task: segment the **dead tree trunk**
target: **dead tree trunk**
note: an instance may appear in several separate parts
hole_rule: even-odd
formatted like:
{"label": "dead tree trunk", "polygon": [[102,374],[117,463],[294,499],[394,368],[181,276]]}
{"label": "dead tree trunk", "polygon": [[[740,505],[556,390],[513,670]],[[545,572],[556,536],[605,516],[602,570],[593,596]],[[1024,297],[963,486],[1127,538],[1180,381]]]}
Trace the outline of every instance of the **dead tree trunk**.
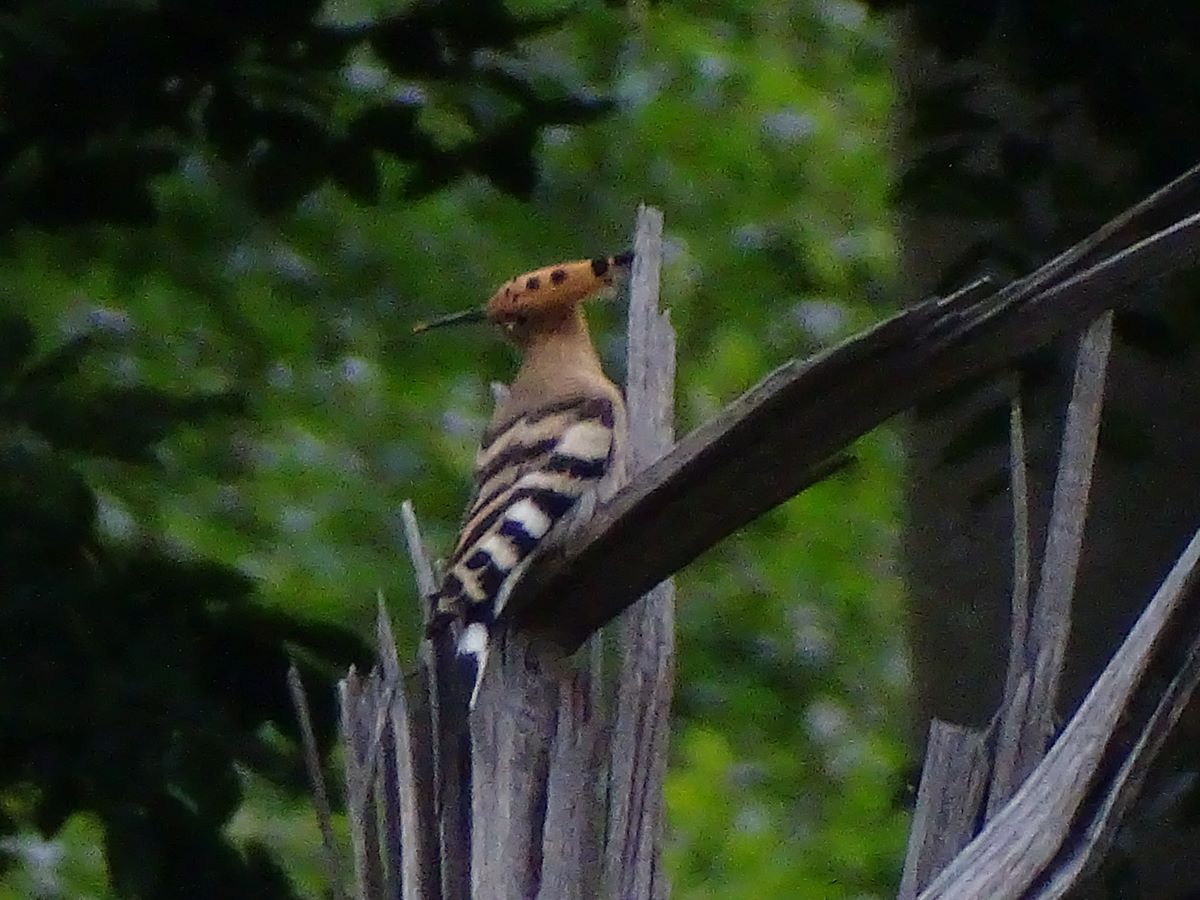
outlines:
{"label": "dead tree trunk", "polygon": [[[416,674],[404,681],[386,616],[381,607],[378,639],[383,665],[364,679],[352,672],[344,682],[341,695],[356,892],[359,900],[395,897],[449,900],[508,900],[512,898],[650,900],[668,896],[660,853],[674,647],[674,591],[667,578],[605,632],[594,634],[576,666],[537,632],[506,631],[469,722],[461,719],[465,686],[457,684],[450,636],[423,648]],[[639,211],[630,295],[626,397],[630,424],[631,475],[651,465],[673,445],[674,334],[666,315],[657,309],[663,216],[654,208]],[[429,596],[435,583],[412,508],[405,506],[404,519],[420,596]]]}
{"label": "dead tree trunk", "polygon": [[932,724],[899,898],[976,898],[992,900],[1062,897],[1095,869],[1109,847],[1117,825],[1136,796],[1152,759],[1187,703],[1200,677],[1200,613],[1195,603],[1200,572],[1199,530],[1066,727],[1059,732],[1055,718],[1086,521],[1112,330],[1111,312],[1089,326],[1080,341],[1038,591],[1031,597],[1028,503],[1024,474],[1025,451],[1019,393],[1014,393],[1011,449],[1014,567],[1009,665],[1003,702],[988,728],[975,730],[937,721]]}
{"label": "dead tree trunk", "polygon": [[[629,395],[636,467],[632,481],[555,556],[532,568],[508,600],[515,625],[471,723],[452,720],[463,691],[447,673],[448,647],[424,644],[416,675],[402,678],[386,615],[378,622],[381,665],[364,678],[351,671],[341,691],[356,898],[659,898],[667,895],[658,856],[673,645],[671,587],[658,587],[617,626],[618,667],[606,678],[594,651],[582,672],[562,667],[561,652],[572,653],[656,584],[745,523],[835,469],[850,443],[894,414],[957,383],[996,371],[1033,348],[1094,321],[1081,345],[1051,532],[1037,596],[1028,603],[1029,569],[1021,501],[1015,507],[1018,530],[1009,695],[993,729],[982,735],[947,726],[934,729],[903,889],[905,897],[1061,897],[1101,853],[1200,674],[1200,610],[1193,598],[1200,558],[1200,535],[1191,543],[1071,722],[1058,734],[1050,712],[1059,682],[1103,388],[1111,310],[1147,283],[1200,262],[1199,166],[1030,275],[996,291],[985,282],[919,303],[810,361],[788,363],[670,450],[671,331],[655,308],[661,217],[651,209],[639,216],[630,329]],[[405,509],[409,544],[422,596],[433,590],[433,578],[410,507]],[[1020,427],[1014,431],[1014,484],[1023,498]],[[549,665],[538,641],[558,649],[559,661]]]}

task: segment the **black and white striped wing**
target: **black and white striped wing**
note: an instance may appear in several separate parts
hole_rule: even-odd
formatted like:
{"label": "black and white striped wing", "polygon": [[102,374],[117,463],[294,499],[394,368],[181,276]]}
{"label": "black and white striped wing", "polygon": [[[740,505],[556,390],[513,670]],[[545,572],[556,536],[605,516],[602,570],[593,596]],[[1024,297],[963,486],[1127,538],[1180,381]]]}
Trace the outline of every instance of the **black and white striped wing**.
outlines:
{"label": "black and white striped wing", "polygon": [[443,629],[450,620],[462,616],[467,627],[459,648],[465,653],[487,638],[487,630],[501,611],[513,586],[558,523],[563,521],[588,491],[594,491],[613,463],[615,411],[611,399],[594,397],[559,403],[525,414],[486,433],[476,461],[477,494],[465,517],[463,528],[436,599],[431,631]]}

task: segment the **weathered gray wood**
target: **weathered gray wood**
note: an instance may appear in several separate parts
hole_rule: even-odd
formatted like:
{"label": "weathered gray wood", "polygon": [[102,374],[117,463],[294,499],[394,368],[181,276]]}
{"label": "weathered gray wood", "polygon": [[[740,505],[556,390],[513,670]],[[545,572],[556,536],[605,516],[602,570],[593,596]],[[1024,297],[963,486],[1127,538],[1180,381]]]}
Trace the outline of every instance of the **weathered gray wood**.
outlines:
{"label": "weathered gray wood", "polygon": [[590,706],[587,672],[573,672],[557,652],[547,659],[527,637],[518,633],[506,635],[504,645],[495,649],[503,658],[484,681],[472,726],[474,792],[472,810],[472,888],[474,900],[505,900],[512,897],[594,897],[599,842],[598,811],[602,797],[594,789],[605,773],[596,752],[599,722]]}
{"label": "weathered gray wood", "polygon": [[1079,343],[1072,394],[1068,407],[1039,586],[1027,628],[1015,630],[1010,639],[1015,662],[1013,694],[1006,696],[1000,711],[999,748],[989,799],[989,814],[1002,807],[1046,753],[1054,731],[1059,686],[1071,625],[1071,606],[1082,549],[1112,331],[1112,312],[1099,317],[1085,332]]}
{"label": "weathered gray wood", "polygon": [[[347,804],[347,815],[352,818],[356,811],[349,809],[349,798],[357,795],[358,774],[359,770],[357,752],[355,746],[356,718],[360,694],[360,680],[355,667],[351,666],[346,676],[338,682],[337,688],[339,712],[339,736],[345,753],[344,774],[344,794]],[[352,826],[350,828],[351,858],[354,876],[353,900],[364,900],[360,873],[365,855],[366,834]]]}
{"label": "weathered gray wood", "polygon": [[[1039,761],[1053,732],[1058,690],[1070,629],[1070,613],[1084,537],[1112,335],[1112,312],[1107,312],[1088,328],[1079,343],[1072,395],[1068,407],[1047,540],[1029,634],[1031,655],[1035,662],[1030,706],[1038,710],[1039,721],[1029,730],[1034,762]],[[1027,764],[1022,776],[1034,767]]]}
{"label": "weathered gray wood", "polygon": [[494,663],[490,663],[471,722],[473,791],[472,796],[471,869],[473,900],[506,900],[511,897],[536,897],[540,885],[543,829],[546,812],[546,790],[555,725],[557,693],[553,685],[538,669],[527,640],[520,634],[509,634],[493,651]]}
{"label": "weathered gray wood", "polygon": [[389,719],[388,713],[396,692],[397,683],[386,684],[378,666],[374,666],[361,686],[361,693],[357,715],[358,738],[360,743],[356,764],[359,770],[358,793],[349,798],[350,802],[362,805],[373,801],[385,735]]}
{"label": "weathered gray wood", "polygon": [[[1200,611],[1181,614],[1197,560],[1185,553],[1133,632],[1048,755],[1045,751],[1052,729],[1057,687],[1070,624],[1070,604],[1082,544],[1111,334],[1111,314],[1106,314],[1090,327],[1080,342],[1038,595],[1029,610],[1028,517],[1024,467],[1024,441],[1018,396],[1013,399],[1011,421],[1014,575],[1010,662],[1001,709],[987,732],[969,732],[938,725],[931,734],[900,896],[909,899],[953,857],[920,897],[988,898],[1064,896],[1100,858],[1150,762],[1200,678]],[[1149,666],[1180,659],[1179,643],[1188,647],[1165,695],[1155,696]],[[980,821],[978,802],[986,793],[988,826],[961,851]],[[1161,619],[1151,628],[1156,606]]]}
{"label": "weathered gray wood", "polygon": [[378,695],[378,677],[373,673],[362,679],[353,668],[339,684],[342,741],[347,752],[346,775],[346,805],[350,828],[355,878],[355,896],[360,900],[376,900],[382,896],[382,861],[380,855],[377,810],[375,803],[373,773],[368,771],[366,764],[369,751],[376,699]]}
{"label": "weathered gray wood", "polygon": [[639,207],[634,247],[635,254],[629,289],[626,401],[629,414],[629,474],[633,475],[651,466],[667,453],[674,443],[674,399],[676,359],[675,336],[668,313],[659,309],[664,222],[662,213],[653,207]]}
{"label": "weathered gray wood", "polygon": [[378,766],[387,720],[387,707],[391,694],[383,685],[380,670],[375,666],[363,681],[356,735],[359,757],[359,798],[349,797],[347,801],[348,812],[356,817],[356,829],[365,832],[365,855],[359,882],[365,898],[385,897],[385,883],[383,853],[380,824]]}
{"label": "weathered gray wood", "polygon": [[[894,414],[962,380],[984,374],[1127,301],[1130,288],[1193,265],[1200,259],[1200,214],[1195,213],[1200,177],[1198,168],[1031,275],[997,292],[920,303],[811,361],[787,363],[705,425],[682,439],[672,452],[638,477],[588,524],[564,554],[532,573],[510,598],[510,610],[532,628],[555,628],[566,649],[573,649],[651,586],[727,535],[812,482],[815,467]],[[1187,216],[1141,240],[1142,235],[1183,211]],[[569,616],[557,604],[569,596]]]}
{"label": "weathered gray wood", "polygon": [[384,897],[388,900],[399,900],[404,894],[403,882],[404,874],[404,846],[406,842],[402,822],[403,790],[402,792],[396,721],[396,706],[394,702],[389,709],[388,721],[382,736],[378,789],[381,812],[381,841],[384,867]]}
{"label": "weathered gray wood", "polygon": [[[469,802],[470,792],[469,749],[466,737],[467,725],[462,715],[461,690],[455,683],[453,635],[447,632],[435,641],[422,641],[419,653],[419,668],[423,673],[429,701],[434,779],[434,813],[440,873],[439,880],[443,900],[470,900],[470,834]],[[409,555],[414,567],[422,606],[422,624],[427,623],[427,599],[437,587],[411,504],[405,500],[402,513]]]}
{"label": "weathered gray wood", "polygon": [[1029,496],[1023,409],[1019,380],[1014,378],[1010,403],[1010,448],[1010,491],[1013,517],[1012,526],[1013,578],[1010,606],[1010,647],[1004,696],[1011,696],[1015,693],[1017,681],[1025,670],[1024,661],[1030,623],[1031,560]]}
{"label": "weathered gray wood", "polygon": [[594,900],[601,875],[600,858],[603,843],[603,822],[601,814],[604,806],[607,760],[601,755],[603,720],[594,701],[590,683],[595,671],[585,676],[581,674],[560,685],[559,719],[554,741],[555,758],[550,768],[547,786],[547,812],[544,831],[542,873],[538,900]]}
{"label": "weathered gray wood", "polygon": [[908,851],[898,896],[900,900],[910,900],[969,843],[980,815],[989,776],[990,760],[985,733],[976,730],[936,720],[931,722],[924,765],[911,827]]}
{"label": "weathered gray wood", "polygon": [[314,805],[322,840],[323,858],[330,895],[335,900],[344,900],[343,878],[340,855],[332,826],[332,812],[320,760],[309,707],[299,671],[293,661],[289,666],[287,677],[289,691],[300,728],[302,749],[308,776],[313,790]]}
{"label": "weathered gray wood", "polygon": [[[669,713],[674,671],[674,585],[669,580],[655,587],[641,603],[628,610],[618,626],[621,655],[615,692],[616,706],[609,744],[610,764],[608,838],[604,866],[604,896],[617,900],[656,897],[656,883],[661,877],[660,850],[663,809],[662,787],[668,749]],[[669,450],[674,440],[673,415],[675,360],[674,334],[667,315],[658,310],[663,220],[658,210],[643,207],[639,210],[631,288],[626,398],[630,414],[630,475],[649,467]]]}
{"label": "weathered gray wood", "polygon": [[[456,763],[449,768],[454,775],[451,786],[445,787],[442,757],[451,740],[443,733],[446,723],[438,713],[438,678],[446,679],[445,649],[439,664],[438,653],[431,642],[422,641],[418,650],[418,665],[414,682],[404,686],[410,712],[404,736],[408,741],[407,761],[413,774],[412,795],[406,818],[406,833],[419,835],[419,844],[412,844],[417,856],[406,859],[406,899],[435,900],[467,899],[468,894],[467,850],[468,826],[459,815],[446,815],[443,805],[448,799],[452,810],[462,810],[461,767]],[[426,600],[438,587],[412,503],[405,499],[400,510],[409,562],[413,565],[422,626],[428,623],[431,608]],[[409,884],[425,893],[408,894]]]}
{"label": "weathered gray wood", "polygon": [[[1011,445],[1014,516],[1014,584],[1009,673],[1000,710],[987,733],[932,732],[900,897],[910,898],[954,855],[946,871],[959,871],[959,880],[948,887],[940,874],[921,897],[987,898],[1013,896],[1062,896],[1101,855],[1141,775],[1179,710],[1166,698],[1153,698],[1153,711],[1144,715],[1147,673],[1137,670],[1136,653],[1151,650],[1127,642],[1109,668],[1132,672],[1127,693],[1114,701],[1125,708],[1120,716],[1088,699],[1049,753],[1059,761],[1056,767],[1039,767],[1027,782],[1026,777],[1046,756],[1059,675],[1068,633],[1075,572],[1081,552],[1111,334],[1111,314],[1092,325],[1081,340],[1063,442],[1040,588],[1031,611],[1025,605],[1028,588],[1028,514],[1023,471],[1024,441],[1018,398],[1013,400]],[[956,852],[971,837],[979,821],[978,801],[987,792],[989,826],[960,853]],[[1041,818],[1024,818],[1012,812],[1033,789]],[[1176,702],[1196,685],[1187,667],[1174,681]],[[1119,722],[1142,737],[1114,737]],[[1200,648],[1200,614],[1194,631],[1182,630]],[[1098,772],[1125,771],[1109,783]],[[1122,754],[1135,740],[1138,749],[1127,759]],[[997,820],[1006,823],[1008,830],[992,826]],[[1161,645],[1161,635],[1149,640]]]}
{"label": "weathered gray wood", "polygon": [[992,788],[989,794],[986,816],[990,819],[1009,801],[1029,772],[1021,770],[1031,759],[1035,765],[1048,749],[1043,743],[1041,753],[1034,758],[1026,736],[1031,730],[1031,723],[1042,721],[1040,711],[1030,709],[1034,675],[1026,659],[1028,642],[1018,645],[1012,644],[1023,665],[1014,670],[1012,682],[1008,683],[992,726],[995,732],[995,755],[991,774]]}
{"label": "weathered gray wood", "polygon": [[395,707],[393,718],[396,739],[395,750],[400,773],[399,796],[401,807],[401,829],[406,838],[403,843],[403,895],[406,900],[438,900],[442,896],[436,807],[437,801],[434,768],[434,739],[427,683],[420,676],[403,682],[401,692],[405,704]]}
{"label": "weathered gray wood", "polygon": [[[1197,533],[1052,748],[1007,805],[990,820],[982,831],[938,876],[920,896],[921,900],[1005,900],[1023,897],[1060,896],[1085,865],[1078,855],[1088,851],[1073,839],[1081,824],[1086,834],[1094,810],[1109,811],[1095,826],[1101,832],[1114,826],[1127,782],[1099,776],[1108,771],[1122,772],[1129,764],[1128,741],[1113,737],[1124,721],[1133,725],[1135,736],[1146,734],[1136,765],[1144,767],[1159,742],[1171,715],[1176,715],[1194,686],[1200,645],[1200,617],[1196,609],[1196,586],[1200,576],[1200,537]],[[1170,692],[1165,708],[1148,679],[1163,665],[1173,672],[1176,689]],[[1138,705],[1148,693],[1152,701],[1144,712]],[[1178,664],[1180,646],[1187,649],[1182,666]],[[1064,857],[1057,871],[1054,866],[1059,855]]]}
{"label": "weathered gray wood", "polygon": [[[384,685],[390,689],[392,701],[388,708],[382,755],[381,802],[384,814],[383,850],[388,861],[386,897],[425,900],[440,895],[440,880],[436,831],[433,814],[435,799],[431,727],[429,721],[427,690],[419,670],[406,680],[401,668],[389,617],[381,594],[378,599],[376,638]],[[415,546],[420,547],[419,533],[414,531]]]}
{"label": "weathered gray wood", "polygon": [[384,862],[384,896],[390,900],[399,900],[403,895],[404,852],[406,841],[404,835],[402,812],[405,797],[411,789],[411,780],[399,752],[400,732],[407,729],[401,674],[393,635],[382,592],[378,592],[375,636],[381,680],[391,701],[385,709],[379,759],[380,771],[378,781],[381,812],[381,839]]}
{"label": "weathered gray wood", "polygon": [[[1136,742],[1108,787],[1108,792],[1089,819],[1077,824],[1073,830],[1083,838],[1068,844],[1068,851],[1049,868],[1052,873],[1045,887],[1038,892],[1036,900],[1049,900],[1067,895],[1077,886],[1082,878],[1097,867],[1111,844],[1124,814],[1136,798],[1152,761],[1184,711],[1200,682],[1200,623],[1181,629],[1189,638],[1189,644],[1176,674],[1162,692]],[[1193,606],[1197,606],[1197,593],[1194,580],[1189,597]],[[1194,620],[1200,611],[1195,609],[1191,614]]]}
{"label": "weathered gray wood", "polygon": [[400,659],[396,654],[396,637],[392,635],[388,607],[384,606],[383,591],[376,594],[376,645],[383,684],[391,701],[384,711],[383,737],[379,747],[379,804],[382,809],[382,826],[379,840],[383,842],[384,870],[384,896],[390,900],[404,896],[404,851],[412,858],[414,848],[405,846],[416,839],[416,834],[410,831],[404,839],[404,802],[413,789],[412,771],[400,747],[407,744],[408,718],[400,668]]}
{"label": "weathered gray wood", "polygon": [[1005,684],[1000,707],[992,723],[994,753],[986,817],[990,818],[1006,803],[1019,783],[1015,775],[1031,686],[1028,649],[1031,624],[1031,560],[1028,485],[1023,415],[1019,381],[1013,378],[1013,392],[1010,404],[1010,489],[1013,513],[1012,534],[1013,560],[1013,582],[1011,597],[1009,651]]}

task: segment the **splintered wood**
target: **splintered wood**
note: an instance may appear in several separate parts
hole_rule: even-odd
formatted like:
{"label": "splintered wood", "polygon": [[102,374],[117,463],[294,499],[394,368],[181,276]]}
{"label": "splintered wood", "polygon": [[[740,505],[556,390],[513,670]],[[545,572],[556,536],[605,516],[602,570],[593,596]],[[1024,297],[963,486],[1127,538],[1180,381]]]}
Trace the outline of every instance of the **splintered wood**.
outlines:
{"label": "splintered wood", "polygon": [[[541,897],[550,900],[657,900],[667,895],[660,856],[670,703],[674,666],[674,592],[669,578],[615,624],[611,635],[594,637],[595,650],[568,661],[547,632],[507,631],[495,652],[473,713],[465,717],[465,685],[459,683],[450,634],[423,643],[415,672],[404,678],[386,613],[381,603],[378,622],[379,666],[364,678],[351,671],[340,690],[355,900],[504,900]],[[674,335],[666,315],[657,310],[663,218],[656,209],[639,210],[630,293],[627,402],[630,416],[631,471],[645,468],[669,450],[673,442]],[[411,505],[405,504],[402,517],[420,597],[428,597],[437,586]]]}
{"label": "splintered wood", "polygon": [[[506,900],[510,898],[659,900],[668,894],[660,856],[674,642],[671,574],[742,525],[836,469],[853,441],[895,414],[964,380],[995,371],[1062,334],[1083,329],[1040,580],[1031,573],[1020,408],[1013,410],[1014,568],[1012,649],[1004,701],[990,728],[979,732],[934,722],[899,896],[964,900],[1062,897],[1102,858],[1149,765],[1200,680],[1199,531],[1070,721],[1056,734],[1054,712],[1089,496],[1113,309],[1148,283],[1200,261],[1199,166],[1032,274],[998,290],[982,280],[948,297],[925,300],[811,360],[788,363],[672,448],[673,333],[656,306],[663,220],[652,208],[639,211],[630,316],[628,398],[635,468],[631,483],[579,530],[560,554],[542,560],[514,590],[507,609],[516,621],[470,720],[447,641],[424,642],[413,675],[403,677],[386,615],[379,610],[379,667],[364,677],[351,672],[341,686],[342,733],[356,900]],[[420,596],[427,597],[436,585],[410,505],[402,514]],[[335,896],[341,875],[314,748],[308,747]],[[564,666],[562,658],[592,640],[588,666]],[[596,631],[628,610],[602,648]],[[615,666],[603,667],[604,648],[620,652]]]}

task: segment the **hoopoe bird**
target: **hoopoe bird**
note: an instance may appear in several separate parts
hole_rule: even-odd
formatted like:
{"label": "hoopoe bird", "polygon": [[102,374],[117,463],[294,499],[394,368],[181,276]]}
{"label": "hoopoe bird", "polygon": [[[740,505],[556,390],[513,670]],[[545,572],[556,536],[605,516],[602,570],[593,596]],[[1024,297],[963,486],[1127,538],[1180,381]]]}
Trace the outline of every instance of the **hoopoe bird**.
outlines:
{"label": "hoopoe bird", "polygon": [[468,706],[474,709],[486,666],[493,627],[515,585],[535,558],[592,515],[597,503],[608,499],[624,480],[627,416],[621,392],[605,375],[588,330],[581,303],[610,287],[617,273],[630,267],[633,253],[547,266],[518,276],[503,284],[482,308],[452,314],[415,326],[414,333],[457,323],[488,321],[498,326],[523,355],[520,368],[506,395],[501,398],[482,437],[474,468],[475,493],[466,510],[459,535],[439,588],[431,599],[433,611],[428,630],[431,637],[458,619],[463,625],[456,652],[468,665],[473,686]]}

